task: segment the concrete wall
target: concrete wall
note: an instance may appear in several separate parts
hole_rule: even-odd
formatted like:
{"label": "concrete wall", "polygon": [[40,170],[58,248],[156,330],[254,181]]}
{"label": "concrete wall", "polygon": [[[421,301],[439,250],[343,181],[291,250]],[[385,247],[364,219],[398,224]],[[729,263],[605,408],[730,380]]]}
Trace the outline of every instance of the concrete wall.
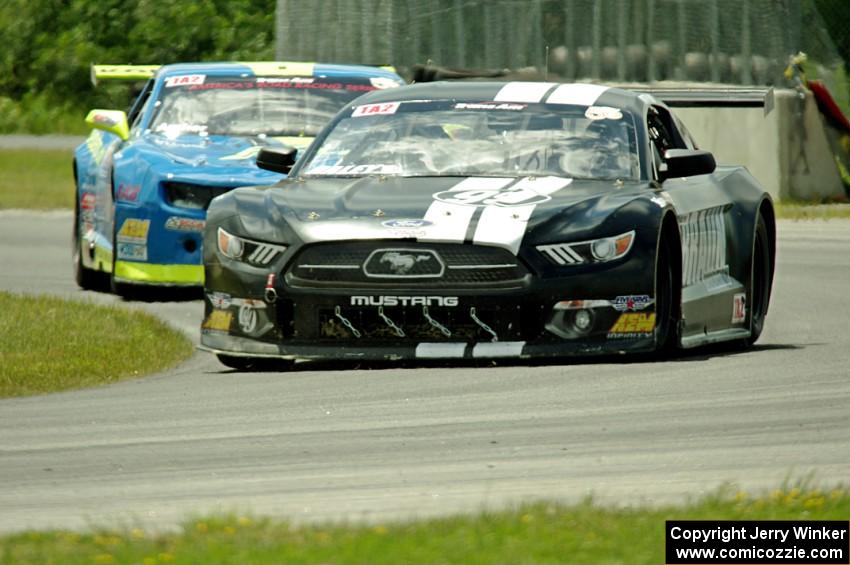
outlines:
{"label": "concrete wall", "polygon": [[844,188],[824,128],[824,121],[810,92],[803,101],[795,90],[776,90],[775,94],[775,108],[765,117],[762,108],[676,108],[675,112],[685,124],[701,148],[712,151],[719,163],[743,164],[776,199],[816,200],[845,195]]}

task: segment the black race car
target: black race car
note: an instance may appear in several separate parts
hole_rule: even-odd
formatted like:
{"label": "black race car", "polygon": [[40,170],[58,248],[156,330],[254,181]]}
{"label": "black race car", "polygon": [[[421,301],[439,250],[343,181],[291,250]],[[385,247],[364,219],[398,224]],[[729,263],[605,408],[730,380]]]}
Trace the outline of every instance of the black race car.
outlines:
{"label": "black race car", "polygon": [[211,201],[204,238],[205,304],[201,348],[214,352],[227,367],[247,368],[265,358],[402,359],[532,357],[674,350],[723,341],[756,342],[764,325],[773,278],[776,230],[772,200],[743,166],[717,166],[711,153],[700,150],[668,106],[680,104],[764,105],[763,91],[666,91],[653,94],[590,84],[447,82],[415,85],[363,95],[334,118],[295,164],[294,150],[262,149],[257,165],[290,176],[270,188],[239,188]]}

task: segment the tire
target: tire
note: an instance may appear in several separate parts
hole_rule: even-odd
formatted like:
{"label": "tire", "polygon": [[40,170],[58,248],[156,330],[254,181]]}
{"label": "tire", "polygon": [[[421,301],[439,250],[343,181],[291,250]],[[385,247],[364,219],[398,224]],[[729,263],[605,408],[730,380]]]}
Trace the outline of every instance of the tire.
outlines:
{"label": "tire", "polygon": [[678,300],[679,292],[676,286],[676,279],[673,269],[672,252],[670,244],[662,240],[659,245],[658,256],[656,263],[655,285],[656,337],[656,355],[664,357],[671,355],[678,348],[678,327],[679,309]]}
{"label": "tire", "polygon": [[751,335],[746,341],[746,345],[751,346],[757,341],[763,330],[771,292],[771,275],[772,271],[770,242],[766,223],[760,212],[757,219],[754,237],[750,287],[748,292],[747,302],[749,306],[751,323]]}
{"label": "tire", "polygon": [[248,357],[234,356],[222,354],[216,354],[219,362],[228,367],[240,371],[284,371],[291,367],[295,362],[285,359]]}
{"label": "tire", "polygon": [[80,212],[79,195],[78,191],[75,195],[74,219],[72,230],[72,262],[74,273],[75,282],[81,289],[88,290],[95,290],[99,289],[101,281],[98,272],[88,268],[83,264],[82,255],[82,239],[80,233]]}

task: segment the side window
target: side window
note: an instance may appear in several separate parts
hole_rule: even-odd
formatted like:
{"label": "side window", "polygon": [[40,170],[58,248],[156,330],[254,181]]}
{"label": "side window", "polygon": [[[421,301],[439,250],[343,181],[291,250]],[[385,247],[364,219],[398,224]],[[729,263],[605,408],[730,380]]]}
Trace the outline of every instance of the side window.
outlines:
{"label": "side window", "polygon": [[651,141],[653,157],[653,166],[656,173],[656,179],[658,176],[658,172],[666,169],[666,164],[663,156],[667,150],[676,148],[683,149],[687,149],[688,145],[682,137],[675,125],[670,114],[665,108],[658,106],[651,106],[648,111],[647,116],[647,129]]}
{"label": "side window", "polygon": [[133,130],[136,128],[146,107],[152,91],[154,83],[153,79],[146,82],[142,90],[130,107],[127,113],[128,122]]}

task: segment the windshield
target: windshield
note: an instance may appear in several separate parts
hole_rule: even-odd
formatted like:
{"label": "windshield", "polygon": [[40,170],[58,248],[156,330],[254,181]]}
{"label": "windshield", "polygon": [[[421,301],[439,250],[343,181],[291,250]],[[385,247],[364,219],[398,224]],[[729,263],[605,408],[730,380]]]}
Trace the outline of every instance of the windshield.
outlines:
{"label": "windshield", "polygon": [[184,75],[167,78],[161,91],[149,130],[171,136],[183,134],[253,136],[258,135],[281,136],[314,136],[345,104],[364,93],[376,89],[369,78],[259,77],[226,77],[199,75]]}
{"label": "windshield", "polygon": [[350,116],[339,120],[301,172],[302,176],[363,176],[367,175],[432,176],[561,176],[576,178],[639,179],[640,171],[634,118],[629,112],[610,107],[545,104],[521,104],[493,102],[414,101],[399,103],[375,104],[355,107]]}

